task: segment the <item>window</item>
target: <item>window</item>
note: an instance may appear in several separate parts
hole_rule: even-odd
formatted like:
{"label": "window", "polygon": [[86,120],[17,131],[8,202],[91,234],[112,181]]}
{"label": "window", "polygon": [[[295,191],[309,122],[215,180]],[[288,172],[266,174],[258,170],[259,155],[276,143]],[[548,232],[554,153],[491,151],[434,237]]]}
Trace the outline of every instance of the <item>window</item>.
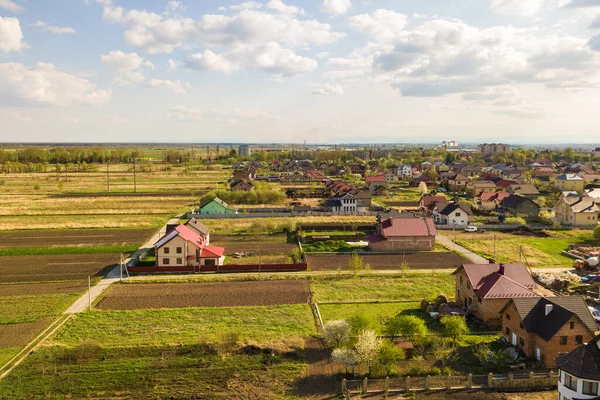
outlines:
{"label": "window", "polygon": [[471,289],[471,285],[469,280],[467,283],[468,290],[469,289]]}
{"label": "window", "polygon": [[519,343],[521,347],[524,347],[525,345],[525,341],[523,337],[519,337]]}
{"label": "window", "polygon": [[180,265],[182,264],[182,258],[177,258],[176,261],[177,264]]}
{"label": "window", "polygon": [[168,258],[164,258],[163,261],[163,265],[169,265],[170,263],[170,259]]}
{"label": "window", "polygon": [[581,335],[576,335],[575,338],[575,344],[579,345],[583,344],[583,336]]}
{"label": "window", "polygon": [[478,297],[478,302],[481,303],[482,302],[482,298],[480,297]]}
{"label": "window", "polygon": [[165,247],[164,250],[164,254],[168,254],[170,253],[170,249],[169,247]]}
{"label": "window", "polygon": [[567,345],[568,341],[568,337],[566,336],[560,336],[559,341],[560,345]]}
{"label": "window", "polygon": [[511,319],[510,313],[509,315],[507,312],[506,317],[506,319],[509,320]]}
{"label": "window", "polygon": [[570,322],[570,329],[574,329],[575,327],[575,323],[574,322]]}
{"label": "window", "polygon": [[460,284],[463,284],[463,276],[460,276]]}
{"label": "window", "polygon": [[462,290],[460,289],[458,289],[457,294],[458,292],[457,299],[461,299],[462,297]]}
{"label": "window", "polygon": [[520,322],[519,327],[522,329],[524,329],[524,326],[522,322]]}
{"label": "window", "polygon": [[176,253],[179,254],[183,253],[182,252],[182,247],[177,247],[176,249]]}
{"label": "window", "polygon": [[458,211],[455,215],[457,216],[455,217],[460,217],[461,215],[460,211],[459,213]]}
{"label": "window", "polygon": [[510,335],[511,331],[509,327],[506,327],[505,330],[506,335]]}
{"label": "window", "polygon": [[586,381],[584,381],[586,380],[582,381],[582,393],[588,395],[598,395],[598,382]]}
{"label": "window", "polygon": [[570,389],[574,391],[577,391],[577,379],[570,375],[565,373],[564,385]]}

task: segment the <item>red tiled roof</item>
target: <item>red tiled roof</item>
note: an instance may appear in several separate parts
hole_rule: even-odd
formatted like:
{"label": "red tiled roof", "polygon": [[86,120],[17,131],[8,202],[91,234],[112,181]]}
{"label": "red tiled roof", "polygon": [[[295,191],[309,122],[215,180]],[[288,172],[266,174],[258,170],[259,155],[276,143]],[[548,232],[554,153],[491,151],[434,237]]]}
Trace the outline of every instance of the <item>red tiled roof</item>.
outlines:
{"label": "red tiled roof", "polygon": [[199,235],[186,226],[182,224],[179,224],[175,229],[183,239],[194,244],[195,245],[201,248],[203,246],[204,242],[203,238]]}
{"label": "red tiled roof", "polygon": [[453,273],[455,274],[463,267],[471,284],[478,296],[482,298],[511,298],[534,297],[539,297],[539,295],[533,291],[537,286],[526,268],[523,264],[504,264],[504,273],[500,275],[500,264],[464,264]]}
{"label": "red tiled roof", "polygon": [[501,201],[505,198],[511,195],[509,194],[511,193],[503,192],[483,192],[477,197],[480,197],[481,201],[484,202],[494,201],[496,200]]}
{"label": "red tiled roof", "polygon": [[446,197],[444,196],[436,196],[426,195],[421,198],[422,205],[427,208],[430,204],[435,203],[446,203],[447,201]]}
{"label": "red tiled roof", "polygon": [[508,180],[502,179],[496,183],[496,187],[505,189],[506,188],[513,184],[518,184],[516,181],[512,180]]}
{"label": "red tiled roof", "polygon": [[366,181],[367,183],[372,182],[386,182],[385,176],[383,175],[376,175],[374,176],[368,176],[366,177]]}
{"label": "red tiled roof", "polygon": [[397,218],[384,219],[381,223],[383,236],[388,237],[417,236],[435,236],[437,233],[433,220],[430,218]]}
{"label": "red tiled roof", "polygon": [[201,254],[201,258],[219,258],[223,256],[224,252],[225,249],[223,247],[213,246],[206,246],[202,249]]}

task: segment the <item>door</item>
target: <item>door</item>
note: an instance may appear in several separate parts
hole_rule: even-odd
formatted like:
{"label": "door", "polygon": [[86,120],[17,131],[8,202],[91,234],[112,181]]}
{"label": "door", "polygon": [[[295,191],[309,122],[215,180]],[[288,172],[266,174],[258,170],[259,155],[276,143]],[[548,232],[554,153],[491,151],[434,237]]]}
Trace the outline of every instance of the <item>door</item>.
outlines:
{"label": "door", "polygon": [[512,333],[512,345],[515,346],[517,345],[517,335],[514,333]]}
{"label": "door", "polygon": [[539,347],[536,347],[535,357],[538,361],[541,360],[541,351]]}

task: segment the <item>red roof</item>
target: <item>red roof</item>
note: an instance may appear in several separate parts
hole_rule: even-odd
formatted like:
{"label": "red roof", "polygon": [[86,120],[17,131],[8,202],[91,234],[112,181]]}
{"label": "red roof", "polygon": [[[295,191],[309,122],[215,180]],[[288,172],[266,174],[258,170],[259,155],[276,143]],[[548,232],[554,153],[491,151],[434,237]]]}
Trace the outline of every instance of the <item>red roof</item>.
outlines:
{"label": "red roof", "polygon": [[479,196],[482,202],[497,201],[495,200],[501,201],[505,198],[511,195],[507,192],[482,192]]}
{"label": "red roof", "polygon": [[464,269],[471,284],[476,294],[482,298],[506,298],[539,297],[539,295],[533,291],[537,286],[533,280],[526,267],[522,264],[504,264],[504,270],[501,274],[501,264],[464,264],[453,273],[456,274],[459,270]]}
{"label": "red roof", "polygon": [[508,180],[502,179],[496,183],[496,187],[504,189],[513,184],[517,184],[519,183],[513,180]]}
{"label": "red roof", "polygon": [[366,181],[367,183],[374,182],[386,182],[385,176],[383,175],[376,175],[374,176],[368,176],[366,177]]}
{"label": "red roof", "polygon": [[223,256],[225,250],[223,247],[213,246],[206,246],[202,249],[201,254],[201,258],[219,258]]}
{"label": "red roof", "polygon": [[204,244],[204,241],[202,237],[183,224],[179,224],[175,229],[184,240],[188,241],[201,248]]}
{"label": "red roof", "polygon": [[435,196],[427,195],[422,197],[420,202],[422,203],[422,206],[427,207],[431,204],[436,203],[446,203],[447,201],[446,197],[444,196]]}
{"label": "red roof", "polygon": [[433,220],[430,218],[391,218],[387,219],[383,219],[381,223],[383,236],[387,237],[421,236],[435,236],[437,233]]}

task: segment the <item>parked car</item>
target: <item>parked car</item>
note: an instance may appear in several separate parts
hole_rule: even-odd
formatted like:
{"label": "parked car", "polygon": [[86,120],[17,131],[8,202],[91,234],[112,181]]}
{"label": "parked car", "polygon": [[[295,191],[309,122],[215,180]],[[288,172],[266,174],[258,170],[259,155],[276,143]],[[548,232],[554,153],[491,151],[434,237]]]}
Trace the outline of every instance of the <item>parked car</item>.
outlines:
{"label": "parked car", "polygon": [[593,283],[600,282],[600,274],[589,274],[591,275],[587,275],[581,278],[581,282],[584,283]]}
{"label": "parked car", "polygon": [[441,188],[436,189],[436,192],[441,193],[445,193],[448,191],[444,188],[443,188],[439,187]]}
{"label": "parked car", "polygon": [[477,232],[478,230],[477,226],[473,225],[471,225],[467,226],[464,230],[466,232]]}
{"label": "parked car", "polygon": [[600,311],[592,307],[588,307],[593,317],[596,322],[600,323]]}

